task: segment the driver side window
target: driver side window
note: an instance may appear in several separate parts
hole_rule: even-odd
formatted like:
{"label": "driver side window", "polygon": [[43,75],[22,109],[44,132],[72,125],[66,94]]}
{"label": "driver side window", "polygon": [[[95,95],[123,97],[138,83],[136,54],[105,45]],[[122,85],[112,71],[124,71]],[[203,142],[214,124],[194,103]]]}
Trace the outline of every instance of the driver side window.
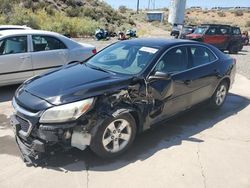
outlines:
{"label": "driver side window", "polygon": [[172,49],[163,56],[158,63],[155,70],[156,71],[168,73],[174,73],[186,70],[188,69],[188,57],[187,48],[185,47],[177,47]]}

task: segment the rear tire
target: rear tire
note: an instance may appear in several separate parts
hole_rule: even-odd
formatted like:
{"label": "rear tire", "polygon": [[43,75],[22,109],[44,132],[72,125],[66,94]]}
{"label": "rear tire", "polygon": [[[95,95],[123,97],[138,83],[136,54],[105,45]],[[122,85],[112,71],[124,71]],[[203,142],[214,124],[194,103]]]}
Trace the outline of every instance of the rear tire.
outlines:
{"label": "rear tire", "polygon": [[132,115],[128,114],[122,114],[115,118],[113,118],[107,119],[98,129],[95,135],[92,139],[90,146],[91,149],[94,153],[103,158],[112,158],[117,156],[121,154],[127,150],[130,147],[134,140],[136,133],[136,124],[134,119]]}
{"label": "rear tire", "polygon": [[226,81],[222,81],[218,86],[215,91],[211,99],[210,100],[210,107],[214,109],[218,109],[222,106],[223,106],[224,103],[228,93],[229,86],[227,82]]}
{"label": "rear tire", "polygon": [[239,50],[239,48],[237,44],[231,44],[228,49],[230,55],[231,54],[237,54]]}

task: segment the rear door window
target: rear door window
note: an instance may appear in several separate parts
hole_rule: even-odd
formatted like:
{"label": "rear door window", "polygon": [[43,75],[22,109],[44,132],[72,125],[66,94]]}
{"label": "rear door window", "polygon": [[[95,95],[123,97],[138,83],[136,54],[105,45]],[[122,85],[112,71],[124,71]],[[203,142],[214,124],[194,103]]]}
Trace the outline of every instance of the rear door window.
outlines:
{"label": "rear door window", "polygon": [[192,59],[193,60],[192,63],[193,61],[192,67],[195,67],[207,64],[216,60],[217,58],[210,50],[204,47],[200,46],[194,46],[190,47]]}
{"label": "rear door window", "polygon": [[66,45],[61,41],[58,39],[54,37],[48,36],[38,35],[34,35],[32,36],[33,50],[35,52],[42,51],[46,51],[62,49],[67,49]]}
{"label": "rear door window", "polygon": [[27,48],[27,36],[17,36],[15,37],[11,37],[4,39],[0,41],[0,55],[13,54],[22,53],[26,53],[28,51]]}

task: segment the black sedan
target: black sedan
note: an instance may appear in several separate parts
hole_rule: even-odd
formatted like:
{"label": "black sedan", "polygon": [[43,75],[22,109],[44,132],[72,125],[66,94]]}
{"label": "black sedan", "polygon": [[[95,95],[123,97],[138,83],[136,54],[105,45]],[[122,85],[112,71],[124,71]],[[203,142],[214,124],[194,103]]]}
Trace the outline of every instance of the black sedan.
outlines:
{"label": "black sedan", "polygon": [[201,102],[208,101],[212,109],[218,109],[223,105],[229,89],[234,81],[236,65],[234,59],[212,46],[194,41],[158,39],[137,39],[115,43],[104,49],[85,62],[72,63],[51,72],[32,78],[19,87],[13,99],[13,105],[16,111],[10,119],[16,134],[16,140],[25,162],[39,165],[55,148],[68,148],[75,147],[83,150],[88,146],[99,156],[108,158],[117,156],[127,150],[134,140],[136,134],[148,129],[153,125],[184,111]]}

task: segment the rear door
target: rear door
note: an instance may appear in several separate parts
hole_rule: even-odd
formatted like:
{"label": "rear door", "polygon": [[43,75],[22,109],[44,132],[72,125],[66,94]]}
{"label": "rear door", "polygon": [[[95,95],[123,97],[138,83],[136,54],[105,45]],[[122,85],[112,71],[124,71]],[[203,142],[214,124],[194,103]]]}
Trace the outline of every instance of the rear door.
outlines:
{"label": "rear door", "polygon": [[218,62],[217,64],[218,59],[214,53],[209,49],[206,47],[199,45],[193,45],[189,47],[189,54],[192,58],[189,58],[191,62],[190,68],[190,72],[192,72],[192,74],[190,74],[190,79],[191,81],[189,86],[192,91],[193,91],[191,97],[191,106],[201,102],[209,98],[213,95],[213,92],[218,82]]}
{"label": "rear door", "polygon": [[32,60],[34,68],[34,73],[37,75],[49,70],[50,69],[59,67],[67,63],[68,59],[68,53],[69,53],[66,45],[60,40],[59,39],[52,36],[44,35],[32,35],[32,43],[33,49],[32,56]]}
{"label": "rear door", "polygon": [[10,37],[0,40],[0,85],[6,85],[10,84],[19,83],[33,76],[32,64],[31,59],[31,54],[29,51],[28,44],[27,35],[22,35],[24,36],[14,36]]}

